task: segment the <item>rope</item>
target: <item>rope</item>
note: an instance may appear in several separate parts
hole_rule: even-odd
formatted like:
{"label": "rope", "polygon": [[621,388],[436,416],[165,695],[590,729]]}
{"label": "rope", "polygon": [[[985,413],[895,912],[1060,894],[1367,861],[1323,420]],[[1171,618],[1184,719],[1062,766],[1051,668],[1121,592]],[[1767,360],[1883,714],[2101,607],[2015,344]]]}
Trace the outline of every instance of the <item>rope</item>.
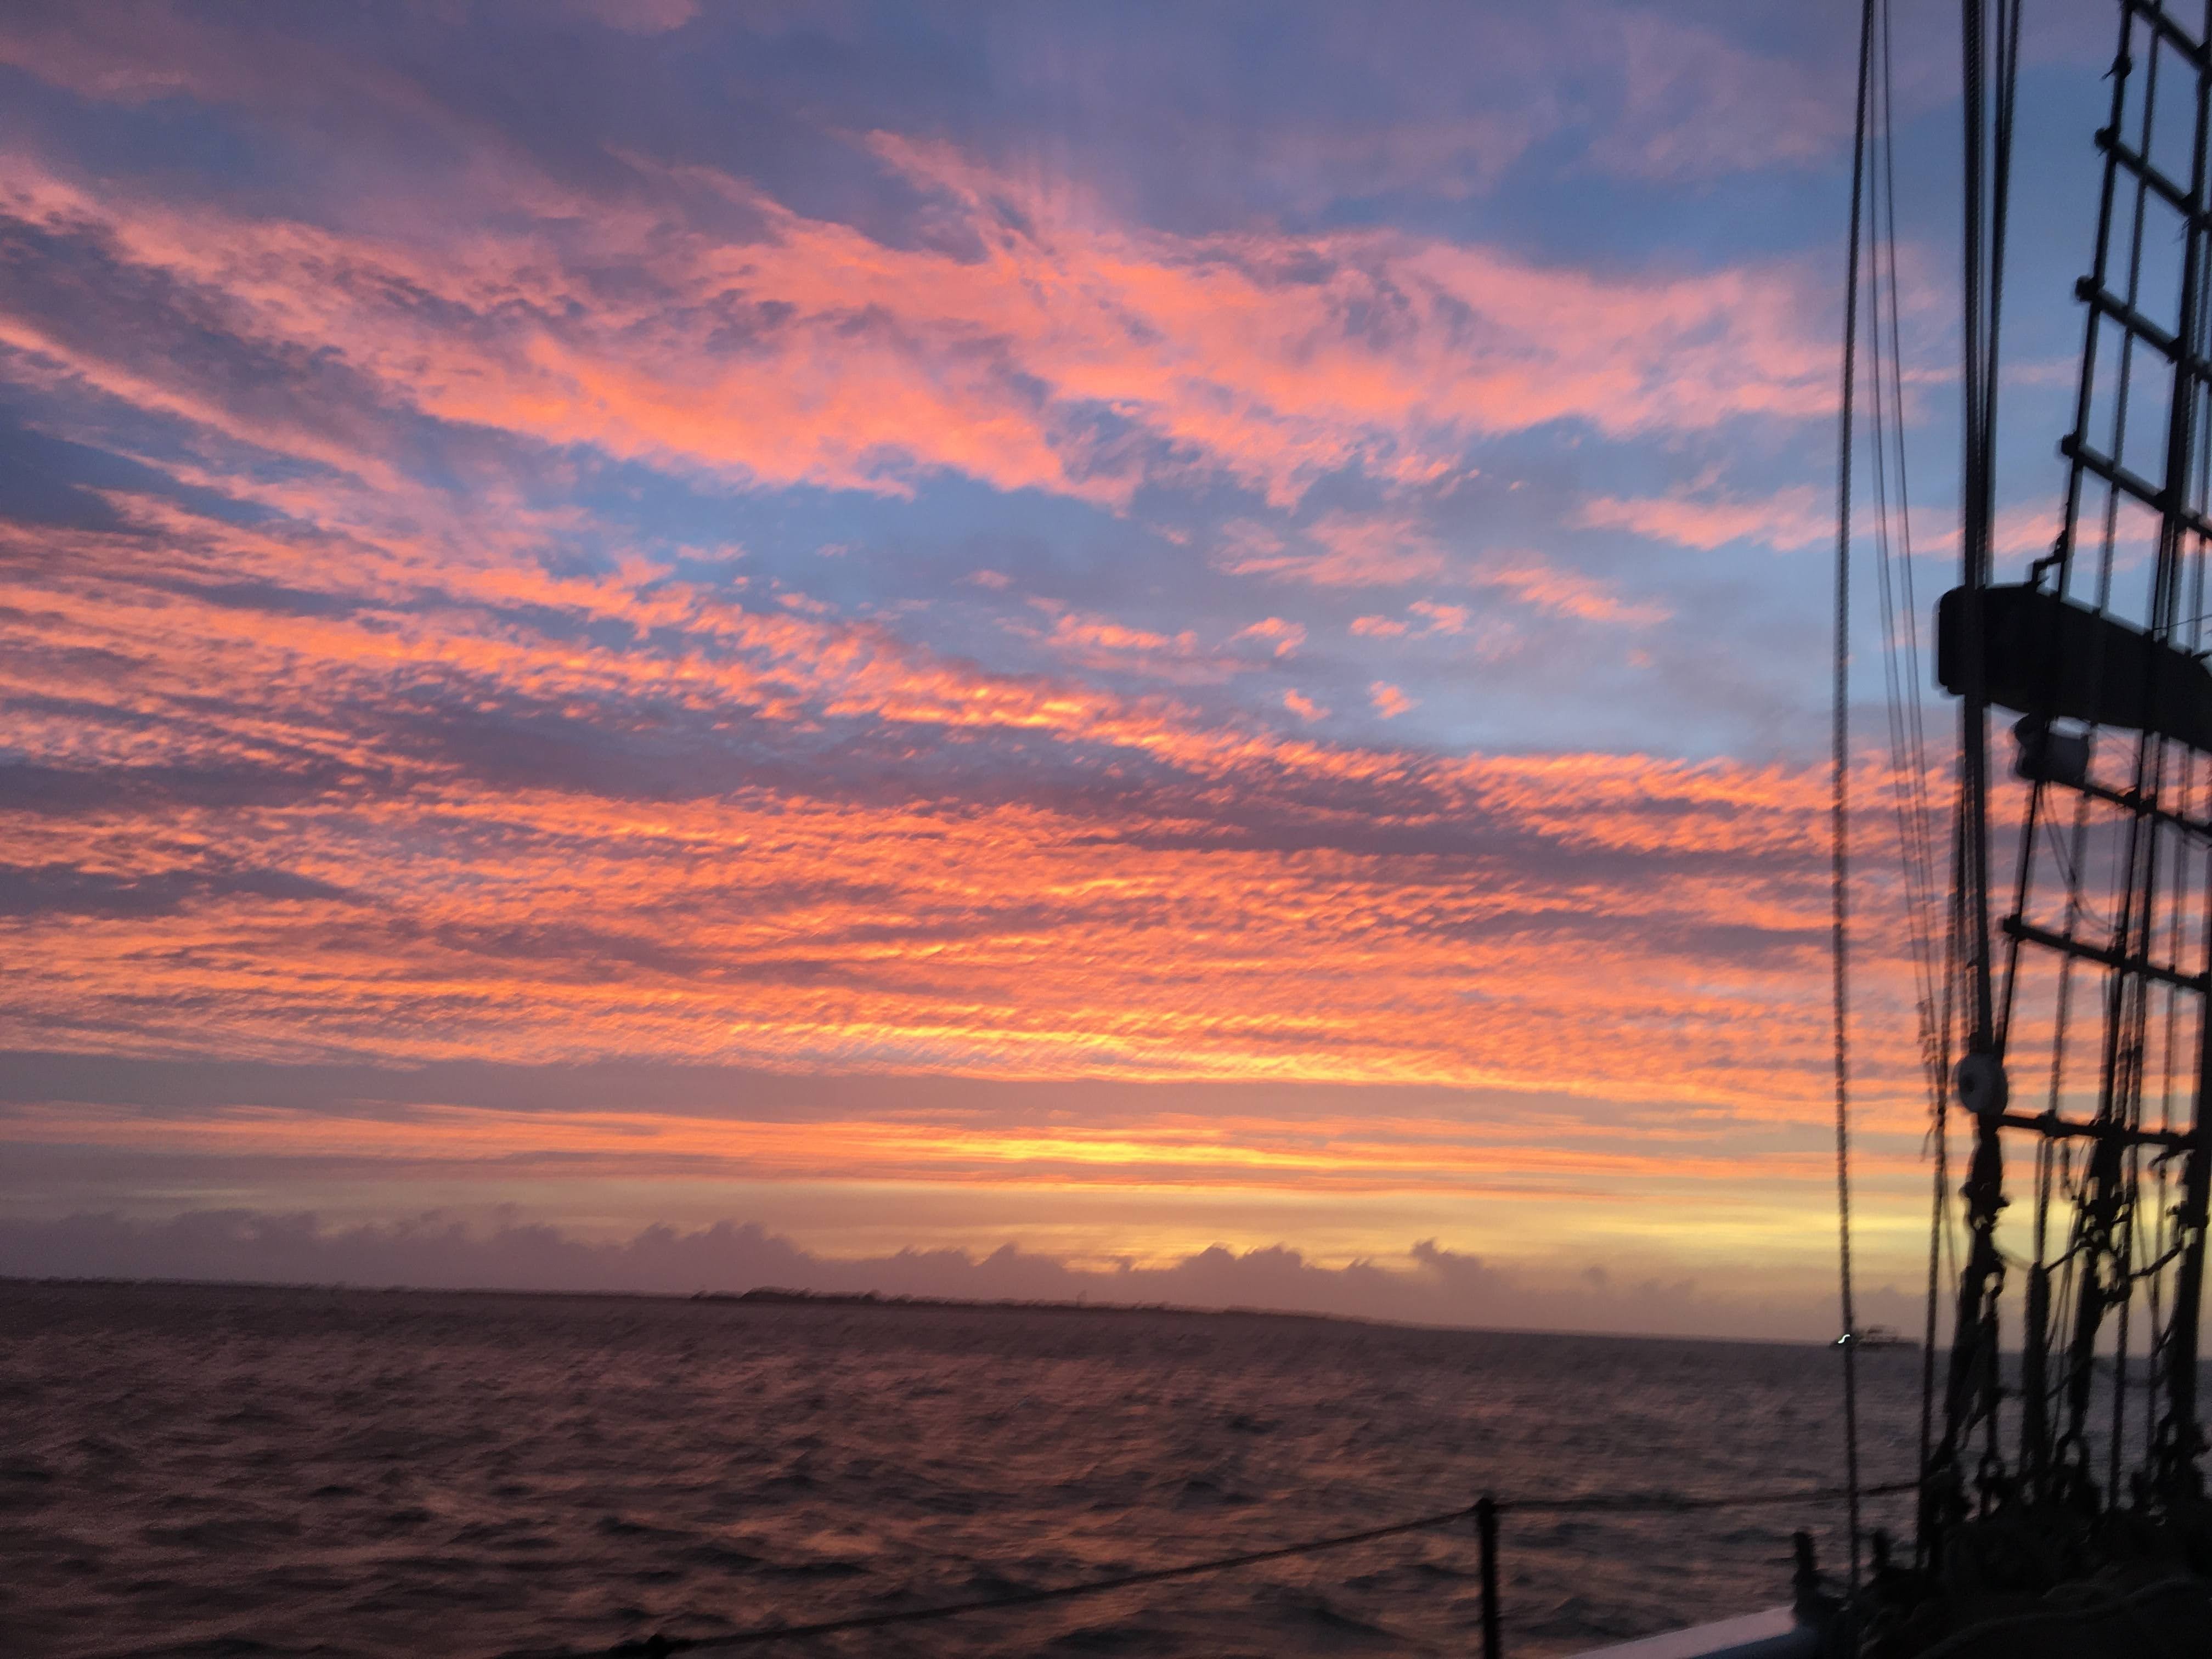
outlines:
{"label": "rope", "polygon": [[1919,1463],[1925,1468],[1932,1448],[1940,1259],[1948,1216],[1949,1186],[1945,1126],[1955,925],[1938,939],[1936,925],[1944,891],[1930,790],[1909,477],[1897,228],[1892,6],[1880,0],[1870,116],[1873,140],[1867,182],[1869,318],[1874,333],[1869,406],[1875,563],[1896,836],[1903,883],[1904,918],[1914,970],[1919,1048],[1929,1101],[1928,1141],[1934,1159],[1919,1423]]}
{"label": "rope", "polygon": [[[1879,164],[1868,179],[1869,315],[1874,334],[1869,428],[1872,443],[1875,557],[1894,812],[1905,893],[1904,917],[1914,966],[1921,1052],[1935,1099],[1942,1094],[1942,1070],[1936,1065],[1938,982],[1932,920],[1938,913],[1935,840],[1929,801],[1904,404],[1900,290],[1897,265],[1891,5],[1884,0],[1877,6],[1879,40],[1872,113]],[[1896,510],[1893,528],[1890,476],[1894,469]]]}
{"label": "rope", "polygon": [[1850,1589],[1856,1596],[1860,1579],[1860,1507],[1856,1372],[1856,1325],[1852,1273],[1849,1156],[1849,751],[1850,520],[1860,252],[1871,67],[1876,22],[1875,0],[1863,0],[1850,204],[1840,408],[1832,724],[1831,887],[1836,1162]]}
{"label": "rope", "polygon": [[[1473,1520],[1483,1505],[1475,1504],[1378,1527],[1197,1562],[1007,1595],[795,1625],[771,1626],[702,1637],[653,1636],[605,1648],[526,1650],[504,1656],[502,1659],[659,1659],[674,1654],[744,1648],[928,1621],[977,1613],[1009,1610],[1171,1581],[1276,1560],[1343,1548]],[[1668,1493],[1594,1494],[1571,1498],[1495,1500],[1494,1511],[1535,1514],[1681,1512],[1795,1504],[1832,1503],[1848,1495],[1844,1488],[1819,1488],[1718,1496]],[[1865,1489],[1862,1496],[1895,1495],[1915,1491],[1917,1481],[1901,1480]]]}
{"label": "rope", "polygon": [[[1526,1513],[1601,1513],[1692,1512],[1743,1507],[1774,1506],[1794,1503],[1834,1502],[1850,1498],[1850,1487],[1830,1487],[1808,1490],[1772,1490],[1745,1494],[1692,1496],[1665,1493],[1594,1495],[1577,1498],[1500,1501],[1499,1510]],[[1917,1479],[1893,1481],[1857,1489],[1861,1498],[1898,1495],[1917,1491]]]}

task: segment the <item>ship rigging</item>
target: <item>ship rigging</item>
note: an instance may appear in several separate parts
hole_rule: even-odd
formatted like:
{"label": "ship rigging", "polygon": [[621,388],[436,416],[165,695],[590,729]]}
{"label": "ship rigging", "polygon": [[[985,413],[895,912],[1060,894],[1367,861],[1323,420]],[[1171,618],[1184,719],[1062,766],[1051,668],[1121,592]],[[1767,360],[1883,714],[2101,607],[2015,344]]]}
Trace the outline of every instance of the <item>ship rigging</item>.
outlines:
{"label": "ship rigging", "polygon": [[[2162,1565],[2212,1575],[2198,1355],[2212,1164],[2212,700],[2206,585],[2212,510],[2212,5],[2191,25],[2154,0],[2119,0],[2106,122],[2094,136],[2102,177],[2087,271],[2075,287],[2085,322],[2055,535],[2016,580],[1996,580],[1996,456],[2007,237],[2020,82],[2021,0],[1963,0],[1962,452],[1959,579],[1935,616],[1933,678],[1959,702],[1956,793],[1946,838],[1932,797],[1905,471],[1887,0],[1863,7],[1838,557],[1837,824],[1839,1152],[1844,1101],[1846,662],[1854,368],[1862,324],[1895,824],[1930,1102],[1933,1176],[1917,1525],[1911,1569],[1883,1563],[1853,1622],[1882,1651],[1917,1652],[1935,1631],[1971,1626],[1976,1597],[2031,1595]],[[2012,763],[2002,767],[1990,724],[2012,721]],[[1850,1329],[1846,1185],[1845,1329]]]}

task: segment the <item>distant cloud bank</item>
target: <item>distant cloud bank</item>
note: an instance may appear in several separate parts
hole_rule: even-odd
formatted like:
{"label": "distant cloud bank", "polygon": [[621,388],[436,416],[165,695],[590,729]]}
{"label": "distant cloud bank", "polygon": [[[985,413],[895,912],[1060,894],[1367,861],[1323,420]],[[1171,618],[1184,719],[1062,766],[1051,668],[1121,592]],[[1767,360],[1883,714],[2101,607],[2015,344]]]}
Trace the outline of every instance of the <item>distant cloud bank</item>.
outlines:
{"label": "distant cloud bank", "polygon": [[[1825,1309],[1723,1300],[1701,1294],[1693,1281],[1622,1283],[1595,1267],[1548,1285],[1423,1240],[1401,1255],[1326,1267],[1282,1245],[1237,1253],[1217,1245],[1164,1267],[1087,1268],[1009,1244],[980,1258],[957,1250],[916,1250],[852,1259],[821,1257],[752,1223],[721,1222],[688,1232],[655,1224],[621,1242],[586,1242],[550,1225],[514,1222],[482,1230],[445,1214],[332,1229],[313,1214],[206,1209],[155,1222],[88,1213],[52,1220],[0,1222],[0,1277],[172,1279],[466,1289],[683,1294],[773,1286],[819,1291],[985,1300],[1008,1299],[1258,1308],[1443,1325],[1692,1334],[1822,1337],[1827,1330]],[[1876,1316],[1910,1323],[1910,1299],[1885,1288],[1869,1299]]]}

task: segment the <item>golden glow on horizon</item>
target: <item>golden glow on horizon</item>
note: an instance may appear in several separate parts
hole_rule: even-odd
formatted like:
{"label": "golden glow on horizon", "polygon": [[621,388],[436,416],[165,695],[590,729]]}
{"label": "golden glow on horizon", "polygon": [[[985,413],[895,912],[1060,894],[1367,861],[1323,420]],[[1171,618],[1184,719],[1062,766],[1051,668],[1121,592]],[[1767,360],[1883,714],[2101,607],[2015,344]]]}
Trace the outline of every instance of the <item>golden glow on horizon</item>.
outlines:
{"label": "golden glow on horizon", "polygon": [[[243,1105],[178,1118],[115,1109],[55,1104],[18,1109],[9,1118],[10,1138],[23,1143],[106,1146],[264,1158],[338,1158],[441,1166],[458,1173],[493,1160],[520,1171],[662,1173],[740,1179],[1012,1182],[1025,1186],[1208,1186],[1358,1192],[1504,1192],[1595,1197],[1637,1187],[1652,1197],[1751,1176],[1771,1186],[1804,1186],[1832,1177],[1818,1145],[1748,1152],[1708,1135],[1692,1151],[1662,1132],[1628,1138],[1601,1125],[1476,1124],[1457,1119],[1239,1117],[1202,1120],[1172,1114],[1105,1129],[928,1120],[810,1118],[781,1121],[668,1113],[522,1110],[430,1105],[376,1116]],[[1918,1169],[1914,1158],[1872,1151],[1862,1160],[1871,1176]]]}

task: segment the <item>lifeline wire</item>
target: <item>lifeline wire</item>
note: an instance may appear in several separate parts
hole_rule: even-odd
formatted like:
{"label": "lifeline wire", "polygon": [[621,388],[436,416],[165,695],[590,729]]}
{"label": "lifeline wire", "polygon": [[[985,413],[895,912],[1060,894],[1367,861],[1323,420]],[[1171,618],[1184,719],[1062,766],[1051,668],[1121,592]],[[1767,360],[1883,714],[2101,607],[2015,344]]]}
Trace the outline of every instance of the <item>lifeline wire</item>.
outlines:
{"label": "lifeline wire", "polygon": [[[769,1626],[698,1638],[654,1636],[605,1648],[515,1652],[502,1659],[662,1659],[663,1656],[751,1646],[927,1621],[974,1613],[1011,1609],[1100,1594],[1357,1545],[1474,1519],[1482,1505],[1477,1504],[1380,1527],[1190,1564],[994,1597],[861,1615],[805,1625]],[[1849,1495],[1844,1489],[1825,1488],[1719,1496],[1686,1496],[1668,1493],[1595,1494],[1569,1498],[1495,1500],[1494,1511],[1538,1514],[1687,1512],[1734,1508],[1834,1502]],[[1860,1497],[1903,1494],[1917,1490],[1917,1480],[1899,1480],[1864,1489]]]}

